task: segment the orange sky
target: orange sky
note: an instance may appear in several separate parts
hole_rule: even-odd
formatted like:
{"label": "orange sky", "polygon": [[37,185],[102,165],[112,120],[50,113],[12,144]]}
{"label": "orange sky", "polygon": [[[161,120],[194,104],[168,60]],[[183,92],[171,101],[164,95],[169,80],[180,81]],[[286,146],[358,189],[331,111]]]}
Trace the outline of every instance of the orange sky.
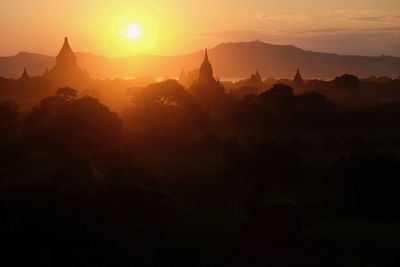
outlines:
{"label": "orange sky", "polygon": [[[74,50],[94,53],[115,57],[143,53],[171,55],[187,53],[207,47],[211,47],[221,42],[261,40],[266,42],[282,44],[292,44],[307,49],[348,54],[360,54],[373,55],[388,54],[400,56],[400,0],[281,0],[277,1],[265,0],[184,1],[180,0],[132,1],[72,0],[68,1],[52,0],[0,0],[0,29],[3,36],[0,41],[0,55],[12,55],[20,51],[27,51],[55,55],[60,47],[64,36],[68,35]],[[128,26],[136,23],[141,29],[141,37],[132,41],[121,34]]]}

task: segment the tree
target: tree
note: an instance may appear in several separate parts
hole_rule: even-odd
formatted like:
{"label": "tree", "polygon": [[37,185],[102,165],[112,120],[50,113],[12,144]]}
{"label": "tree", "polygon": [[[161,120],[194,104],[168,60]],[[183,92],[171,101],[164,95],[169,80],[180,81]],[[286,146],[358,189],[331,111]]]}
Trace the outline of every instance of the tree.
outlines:
{"label": "tree", "polygon": [[293,93],[293,89],[289,86],[281,84],[275,84],[271,89],[263,93],[258,96],[258,100],[261,105],[262,115],[265,122],[270,126],[275,125],[273,126],[284,127],[291,123],[295,106],[295,97]]}
{"label": "tree", "polygon": [[391,153],[379,154],[371,152],[350,155],[335,162],[329,180],[329,184],[335,193],[339,204],[342,209],[350,214],[369,217],[398,217],[397,210],[400,200],[398,190],[400,183],[398,178],[400,173],[400,160],[398,156]]}
{"label": "tree", "polygon": [[97,99],[90,97],[76,98],[77,94],[75,90],[70,88],[62,88],[57,91],[55,96],[45,98],[41,101],[40,105],[36,107],[27,115],[23,132],[23,135],[37,145],[41,147],[58,151],[84,151],[92,153],[109,148],[117,144],[120,140],[122,132],[122,124],[117,114],[111,111],[105,106],[100,103]]}
{"label": "tree", "polygon": [[208,112],[213,114],[217,114],[221,112],[221,109],[224,105],[225,95],[225,91],[224,87],[220,82],[215,80],[210,81],[206,82],[195,81],[188,89],[190,93],[203,108]]}
{"label": "tree", "polygon": [[18,119],[19,115],[16,104],[12,102],[0,102],[0,167],[9,167],[23,156],[23,150],[21,145],[16,135],[16,131],[18,126]]}
{"label": "tree", "polygon": [[345,90],[353,90],[358,88],[360,83],[358,77],[353,75],[347,74],[345,74],[339,77],[336,77],[334,81],[333,82],[334,89]]}
{"label": "tree", "polygon": [[271,105],[277,107],[281,107],[283,108],[293,104],[294,102],[294,97],[293,90],[294,89],[289,86],[281,84],[275,84],[271,89],[261,94],[260,94],[258,98],[260,102],[264,103],[266,105]]}
{"label": "tree", "polygon": [[243,98],[250,95],[252,96],[256,96],[258,93],[258,88],[253,86],[243,86],[235,90],[230,91],[233,92],[231,93],[241,98]]}
{"label": "tree", "polygon": [[132,98],[132,107],[125,113],[125,117],[132,130],[136,131],[141,129],[146,131],[150,129],[153,133],[159,131],[164,133],[170,131],[176,132],[201,125],[205,119],[204,112],[198,104],[188,92],[175,80],[168,80],[163,82],[152,84],[135,92]]}
{"label": "tree", "polygon": [[302,127],[307,126],[316,126],[329,125],[331,122],[331,117],[335,109],[335,105],[327,100],[325,96],[317,93],[307,93],[296,96],[296,115],[298,126]]}
{"label": "tree", "polygon": [[71,101],[76,99],[78,94],[76,90],[72,88],[66,87],[62,87],[64,88],[59,88],[57,91],[56,96],[59,96],[65,99],[65,100],[69,100]]}
{"label": "tree", "polygon": [[246,177],[251,177],[261,181],[265,181],[271,183],[300,183],[304,181],[304,175],[306,172],[306,167],[302,155],[293,149],[271,142],[266,143],[258,142],[249,146],[237,147],[229,152],[227,156],[228,163],[236,173],[242,173],[246,175]]}
{"label": "tree", "polygon": [[15,134],[17,126],[17,122],[19,115],[16,104],[13,102],[0,102],[0,135],[10,136]]}

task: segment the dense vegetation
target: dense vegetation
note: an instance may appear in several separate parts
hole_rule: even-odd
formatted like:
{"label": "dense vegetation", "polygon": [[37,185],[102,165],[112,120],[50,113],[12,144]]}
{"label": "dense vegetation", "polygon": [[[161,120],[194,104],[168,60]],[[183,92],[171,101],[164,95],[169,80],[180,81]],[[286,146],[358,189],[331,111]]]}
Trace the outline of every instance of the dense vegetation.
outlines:
{"label": "dense vegetation", "polygon": [[293,221],[299,220],[305,229],[297,231],[294,239],[280,249],[270,243],[268,249],[285,256],[290,255],[309,266],[385,266],[397,258],[398,220],[400,161],[398,155],[400,148],[399,124],[400,112],[398,79],[380,85],[375,81],[359,81],[357,77],[347,75],[330,82],[309,81],[303,91],[295,91],[288,85],[276,84],[258,94],[246,94],[243,98],[233,94],[225,94],[217,107],[206,108],[177,81],[170,80],[128,90],[132,104],[118,115],[94,97],[85,95],[72,88],[61,88],[37,102],[30,111],[21,111],[13,101],[1,101],[0,106],[0,224],[1,246],[4,257],[16,265],[69,266],[230,266],[236,262],[240,266],[251,266],[250,259],[259,259],[261,253],[246,249],[248,242],[253,245],[258,244],[246,238],[255,221],[264,223],[273,230],[283,226],[273,224],[274,213],[279,217],[281,206],[294,214]]}

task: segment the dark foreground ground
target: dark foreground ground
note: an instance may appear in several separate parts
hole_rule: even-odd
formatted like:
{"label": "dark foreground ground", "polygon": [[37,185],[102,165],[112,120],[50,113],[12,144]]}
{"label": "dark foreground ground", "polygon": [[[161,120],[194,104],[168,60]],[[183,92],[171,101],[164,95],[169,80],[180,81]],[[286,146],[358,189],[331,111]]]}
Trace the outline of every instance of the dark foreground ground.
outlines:
{"label": "dark foreground ground", "polygon": [[[251,265],[253,254],[240,254],[250,245],[252,252],[265,244],[275,246],[271,240],[243,244],[244,227],[252,220],[251,214],[260,207],[268,207],[287,202],[301,212],[301,229],[293,235],[301,234],[302,242],[292,250],[288,247],[299,240],[291,236],[283,241],[283,254],[290,258],[295,251],[301,254],[298,266],[399,266],[398,258],[400,234],[396,199],[391,192],[397,192],[398,159],[388,152],[396,149],[396,145],[390,141],[369,143],[367,149],[356,140],[340,140],[331,147],[332,137],[325,142],[304,138],[281,137],[272,143],[265,140],[239,153],[223,145],[230,141],[218,136],[214,138],[207,137],[182,147],[142,142],[132,145],[131,152],[94,161],[82,155],[57,155],[44,151],[32,151],[17,140],[2,141],[3,152],[0,185],[1,195],[0,212],[1,259],[8,266],[238,266],[238,257],[249,263],[240,266],[267,266],[268,259],[258,265]],[[280,230],[287,226],[268,224],[279,217],[265,209],[265,221],[249,240]],[[340,177],[355,178],[356,182],[339,183]],[[238,155],[249,157],[238,159]]]}

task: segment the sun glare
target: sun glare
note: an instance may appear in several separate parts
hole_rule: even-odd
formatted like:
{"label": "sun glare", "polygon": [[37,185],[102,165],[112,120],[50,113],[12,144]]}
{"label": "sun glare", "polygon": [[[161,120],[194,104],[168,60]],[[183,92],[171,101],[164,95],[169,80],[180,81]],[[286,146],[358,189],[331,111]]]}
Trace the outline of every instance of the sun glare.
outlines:
{"label": "sun glare", "polygon": [[140,38],[140,37],[142,33],[141,28],[136,24],[131,24],[133,25],[129,25],[122,34],[125,38],[130,39],[136,39]]}

